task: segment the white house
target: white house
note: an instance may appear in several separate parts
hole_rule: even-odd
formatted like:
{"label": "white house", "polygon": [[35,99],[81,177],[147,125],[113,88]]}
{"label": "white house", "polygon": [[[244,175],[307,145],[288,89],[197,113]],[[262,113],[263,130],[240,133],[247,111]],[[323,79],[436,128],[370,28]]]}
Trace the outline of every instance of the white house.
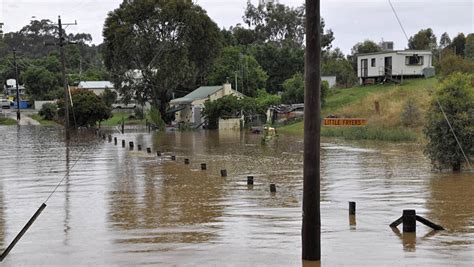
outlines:
{"label": "white house", "polygon": [[109,89],[112,91],[117,91],[114,89],[114,85],[109,81],[81,81],[77,87],[80,89],[84,89],[93,91],[96,95],[100,95],[106,90],[104,89]]}
{"label": "white house", "polygon": [[373,82],[381,82],[389,80],[397,80],[406,77],[429,77],[434,75],[434,70],[432,64],[432,55],[431,51],[413,50],[401,50],[397,51],[386,51],[371,53],[357,55],[358,77],[362,85],[363,84],[370,81]]}
{"label": "white house", "polygon": [[204,103],[209,100],[209,101],[213,101],[228,95],[233,95],[237,97],[242,98],[244,95],[232,89],[231,84],[226,83],[226,84],[219,86],[202,86],[198,88],[192,92],[183,97],[171,100],[170,103],[171,108],[171,112],[175,112],[175,119],[174,123],[183,123],[199,125],[203,122],[201,113],[204,107]]}

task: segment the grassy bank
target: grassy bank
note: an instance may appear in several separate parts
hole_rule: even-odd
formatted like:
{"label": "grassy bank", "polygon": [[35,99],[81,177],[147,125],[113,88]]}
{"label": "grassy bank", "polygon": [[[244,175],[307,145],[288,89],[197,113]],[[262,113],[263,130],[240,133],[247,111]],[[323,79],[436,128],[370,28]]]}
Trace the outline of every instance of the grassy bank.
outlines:
{"label": "grassy bank", "polygon": [[17,124],[16,120],[9,118],[0,118],[0,125],[15,125]]}
{"label": "grassy bank", "polygon": [[[326,104],[323,108],[322,113],[323,117],[330,115],[335,115],[339,117],[352,118],[366,118],[368,121],[368,126],[364,127],[322,127],[322,136],[337,137],[348,139],[382,140],[389,141],[412,141],[422,137],[421,131],[427,108],[431,99],[430,92],[436,85],[438,81],[434,78],[429,79],[417,79],[405,81],[402,85],[383,85],[361,86],[345,89],[336,89],[332,90],[326,100]],[[411,126],[405,126],[401,119],[401,117],[405,104],[408,99],[412,100],[414,104],[419,110],[419,119]],[[303,134],[303,121],[293,124],[281,127],[279,131],[285,133]],[[380,107],[379,112],[376,112],[375,105],[377,101]]]}
{"label": "grassy bank", "polygon": [[42,125],[50,126],[51,125],[57,125],[57,123],[53,121],[49,120],[45,120],[41,115],[37,114],[31,114],[33,115],[29,115],[29,117],[37,121]]}
{"label": "grassy bank", "polygon": [[145,120],[129,119],[129,116],[134,113],[120,112],[119,112],[111,114],[114,115],[109,119],[100,123],[103,126],[116,126],[121,124],[123,119],[126,125],[140,125],[145,124]]}

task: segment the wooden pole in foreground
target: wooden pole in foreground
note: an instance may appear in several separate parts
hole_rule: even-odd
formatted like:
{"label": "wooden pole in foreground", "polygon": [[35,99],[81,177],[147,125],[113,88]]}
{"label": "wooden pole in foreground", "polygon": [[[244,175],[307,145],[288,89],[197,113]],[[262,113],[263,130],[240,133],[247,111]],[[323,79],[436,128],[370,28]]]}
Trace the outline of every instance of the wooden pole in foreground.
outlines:
{"label": "wooden pole in foreground", "polygon": [[302,260],[317,261],[321,260],[321,230],[320,207],[320,112],[321,58],[320,13],[320,0],[306,0],[306,43],[305,66],[305,91],[304,124],[304,174],[303,197],[302,249]]}

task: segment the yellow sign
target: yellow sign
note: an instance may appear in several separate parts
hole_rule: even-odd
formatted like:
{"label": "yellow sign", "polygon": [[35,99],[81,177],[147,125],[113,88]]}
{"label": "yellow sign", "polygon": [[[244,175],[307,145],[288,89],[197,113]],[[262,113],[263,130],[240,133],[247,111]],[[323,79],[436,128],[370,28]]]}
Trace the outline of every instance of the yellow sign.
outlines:
{"label": "yellow sign", "polygon": [[325,118],[323,121],[323,126],[363,126],[367,125],[367,121],[366,119],[354,118]]}

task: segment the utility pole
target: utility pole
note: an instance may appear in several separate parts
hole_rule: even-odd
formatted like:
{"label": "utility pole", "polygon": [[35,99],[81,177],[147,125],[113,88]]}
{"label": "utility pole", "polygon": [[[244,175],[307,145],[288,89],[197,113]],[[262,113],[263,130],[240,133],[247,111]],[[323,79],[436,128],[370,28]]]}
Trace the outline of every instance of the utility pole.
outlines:
{"label": "utility pole", "polygon": [[235,89],[238,93],[238,84],[237,71],[235,71],[235,87],[236,87]]}
{"label": "utility pole", "polygon": [[19,84],[19,79],[17,63],[16,58],[16,51],[17,50],[13,49],[13,57],[15,68],[16,89],[16,94],[17,112],[17,122],[19,123],[21,119],[20,108],[20,103]]}
{"label": "utility pole", "polygon": [[321,79],[321,51],[320,12],[320,0],[306,0],[306,45],[305,68],[305,91],[304,124],[304,174],[303,197],[302,247],[302,256],[303,260],[316,261],[321,261],[321,230],[320,207],[320,142],[321,112],[320,101]]}
{"label": "utility pole", "polygon": [[[75,44],[71,42],[66,42],[63,30],[63,25],[77,25],[77,22],[73,23],[62,23],[60,15],[58,17],[58,23],[57,25],[59,29],[59,42],[52,45],[58,45],[60,50],[62,77],[64,89],[64,96],[65,118],[65,125],[66,140],[70,140],[70,125],[69,114],[70,104],[68,82],[66,76],[66,68],[65,61],[64,46],[71,44]],[[50,43],[45,45],[51,45]]]}

